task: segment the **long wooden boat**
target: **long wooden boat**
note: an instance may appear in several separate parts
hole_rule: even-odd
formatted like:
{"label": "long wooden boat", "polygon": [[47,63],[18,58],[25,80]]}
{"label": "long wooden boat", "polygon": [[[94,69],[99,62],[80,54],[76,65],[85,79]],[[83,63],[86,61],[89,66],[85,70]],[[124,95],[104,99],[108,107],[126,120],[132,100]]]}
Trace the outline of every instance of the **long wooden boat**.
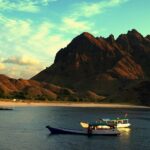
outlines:
{"label": "long wooden boat", "polygon": [[82,135],[96,135],[111,136],[116,136],[120,134],[120,132],[118,130],[114,129],[102,129],[104,130],[98,129],[94,129],[88,130],[90,129],[84,130],[75,130],[71,129],[57,128],[52,127],[48,126],[45,127],[48,128],[51,134],[67,134]]}

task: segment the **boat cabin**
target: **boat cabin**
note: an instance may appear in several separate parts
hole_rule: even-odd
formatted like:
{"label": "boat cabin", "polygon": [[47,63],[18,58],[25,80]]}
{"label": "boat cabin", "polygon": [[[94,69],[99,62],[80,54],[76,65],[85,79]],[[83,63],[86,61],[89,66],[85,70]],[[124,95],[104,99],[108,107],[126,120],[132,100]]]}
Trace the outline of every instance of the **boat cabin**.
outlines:
{"label": "boat cabin", "polygon": [[102,120],[108,124],[128,124],[129,122],[127,118],[118,118],[114,119],[104,119]]}

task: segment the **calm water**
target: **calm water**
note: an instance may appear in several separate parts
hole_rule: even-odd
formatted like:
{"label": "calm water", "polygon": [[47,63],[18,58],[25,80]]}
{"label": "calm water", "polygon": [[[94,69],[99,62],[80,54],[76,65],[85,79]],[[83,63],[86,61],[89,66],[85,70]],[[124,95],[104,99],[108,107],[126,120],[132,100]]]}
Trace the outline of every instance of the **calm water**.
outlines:
{"label": "calm water", "polygon": [[[123,109],[101,108],[76,108],[54,107],[17,107],[12,111],[0,111],[0,150],[150,150],[150,109]],[[44,127],[47,125],[77,129],[81,129],[79,123],[81,120],[88,121],[93,121],[99,118],[104,118],[121,116],[126,113],[128,113],[132,126],[131,130],[124,130],[120,136],[116,137],[102,137],[104,136],[89,137],[77,135],[49,135],[49,131]]]}

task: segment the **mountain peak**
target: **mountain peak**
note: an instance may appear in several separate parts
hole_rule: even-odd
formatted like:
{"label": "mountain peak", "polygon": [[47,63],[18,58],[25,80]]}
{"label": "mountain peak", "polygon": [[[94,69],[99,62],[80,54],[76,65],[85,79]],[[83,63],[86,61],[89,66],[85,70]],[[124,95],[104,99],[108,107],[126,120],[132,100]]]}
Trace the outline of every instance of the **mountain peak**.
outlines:
{"label": "mountain peak", "polygon": [[84,32],[79,35],[89,36],[93,35],[88,32]]}
{"label": "mountain peak", "polygon": [[77,37],[84,37],[90,39],[96,38],[93,36],[93,35],[87,32],[84,32]]}
{"label": "mountain peak", "polygon": [[136,33],[141,34],[135,29],[131,29],[133,30],[129,30],[128,33]]}
{"label": "mountain peak", "polygon": [[133,38],[133,37],[139,40],[140,40],[144,37],[135,29],[130,30],[132,31],[128,31],[127,36]]}
{"label": "mountain peak", "polygon": [[86,49],[89,49],[89,45],[92,44],[97,46],[98,44],[98,42],[96,38],[91,34],[87,32],[83,32],[83,33],[74,38],[68,46],[71,48],[69,49],[85,49],[86,46]]}
{"label": "mountain peak", "polygon": [[110,34],[109,37],[106,38],[107,41],[111,43],[114,43],[115,41],[114,35],[112,34]]}
{"label": "mountain peak", "polygon": [[150,35],[147,35],[146,38],[150,40]]}

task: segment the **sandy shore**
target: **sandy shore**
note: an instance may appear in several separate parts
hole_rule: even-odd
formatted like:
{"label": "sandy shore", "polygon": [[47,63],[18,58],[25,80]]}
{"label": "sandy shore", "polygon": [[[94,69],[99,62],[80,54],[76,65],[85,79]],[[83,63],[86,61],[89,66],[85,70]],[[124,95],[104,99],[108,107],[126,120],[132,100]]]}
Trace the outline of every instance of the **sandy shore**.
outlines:
{"label": "sandy shore", "polygon": [[25,106],[29,107],[32,106],[30,107],[43,106],[59,107],[95,107],[110,108],[149,108],[150,110],[150,107],[142,106],[133,105],[121,104],[110,104],[106,103],[108,104],[101,103],[103,104],[97,103],[79,103],[75,102],[77,103],[69,102],[27,102],[29,103],[25,102],[21,102],[5,101],[0,101],[0,107],[27,107]]}

